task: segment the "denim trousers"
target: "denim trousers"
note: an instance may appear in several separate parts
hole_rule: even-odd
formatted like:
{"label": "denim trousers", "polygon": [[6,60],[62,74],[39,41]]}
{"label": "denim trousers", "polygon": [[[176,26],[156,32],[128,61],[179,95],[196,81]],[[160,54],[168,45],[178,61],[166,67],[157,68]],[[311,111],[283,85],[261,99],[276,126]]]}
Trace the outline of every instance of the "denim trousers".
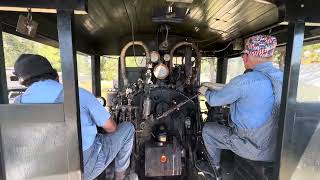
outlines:
{"label": "denim trousers", "polygon": [[[271,161],[270,155],[271,157],[273,154],[273,145],[262,149],[258,147],[255,143],[242,138],[237,134],[233,132],[233,130],[229,127],[224,126],[219,124],[215,122],[207,122],[203,128],[202,135],[205,146],[207,151],[210,156],[209,159],[214,166],[220,166],[220,160],[221,150],[224,149],[230,150],[236,154],[244,158],[257,161]],[[268,145],[269,143],[262,142],[261,145]]]}
{"label": "denim trousers", "polygon": [[116,131],[112,133],[104,134],[97,134],[94,142],[91,147],[83,152],[83,159],[84,169],[83,180],[91,180],[95,178],[102,173],[113,160],[115,161],[115,171],[120,172],[125,171],[129,166],[130,162],[130,158],[133,146],[134,137],[135,131],[134,126],[129,122],[126,122],[119,124]]}

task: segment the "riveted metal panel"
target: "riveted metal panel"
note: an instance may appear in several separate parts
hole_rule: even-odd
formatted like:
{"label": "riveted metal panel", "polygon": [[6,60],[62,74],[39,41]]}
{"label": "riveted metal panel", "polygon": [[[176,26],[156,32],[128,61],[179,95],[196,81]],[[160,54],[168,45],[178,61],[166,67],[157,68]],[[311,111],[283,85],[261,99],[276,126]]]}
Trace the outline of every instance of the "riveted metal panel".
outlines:
{"label": "riveted metal panel", "polygon": [[[319,155],[320,145],[320,114],[319,110],[320,104],[318,103],[297,103],[296,105],[294,117],[292,118],[290,129],[292,129],[291,135],[288,139],[286,143],[287,147],[283,147],[283,157],[281,162],[282,166],[280,180],[300,180],[305,179],[312,180],[316,180],[320,179],[320,159]],[[284,136],[288,136],[288,132],[284,132]]]}
{"label": "riveted metal panel", "polygon": [[320,179],[320,158],[319,154],[320,146],[320,119],[319,121],[320,114],[314,115],[309,115],[305,114],[302,116],[296,116],[294,124],[292,137],[290,149],[291,149],[291,162],[294,164],[295,168],[291,175],[291,180],[316,180]]}
{"label": "riveted metal panel", "polygon": [[5,177],[7,180],[16,179],[46,179],[50,180],[57,179],[68,179],[68,164],[69,163],[67,148],[68,145],[65,139],[67,130],[64,119],[63,105],[59,104],[53,105],[44,104],[40,105],[0,105],[0,127],[1,147],[4,159]]}

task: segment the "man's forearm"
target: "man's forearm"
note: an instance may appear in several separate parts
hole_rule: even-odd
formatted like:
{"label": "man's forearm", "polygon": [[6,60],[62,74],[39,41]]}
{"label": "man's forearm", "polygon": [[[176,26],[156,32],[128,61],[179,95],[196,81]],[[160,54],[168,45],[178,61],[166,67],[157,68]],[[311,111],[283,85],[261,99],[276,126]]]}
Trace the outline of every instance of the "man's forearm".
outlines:
{"label": "man's forearm", "polygon": [[210,106],[220,106],[225,105],[224,102],[221,101],[221,98],[218,97],[216,91],[214,90],[208,90],[205,95],[207,101]]}
{"label": "man's forearm", "polygon": [[106,133],[111,133],[115,131],[116,131],[117,125],[114,120],[110,118],[110,120],[109,118],[103,127],[104,131],[108,132]]}

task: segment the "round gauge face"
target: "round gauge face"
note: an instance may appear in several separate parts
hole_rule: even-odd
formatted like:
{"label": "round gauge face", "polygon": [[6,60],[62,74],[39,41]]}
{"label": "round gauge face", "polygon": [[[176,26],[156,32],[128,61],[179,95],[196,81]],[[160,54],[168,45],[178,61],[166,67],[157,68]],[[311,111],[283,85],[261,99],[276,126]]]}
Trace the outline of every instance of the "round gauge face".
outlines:
{"label": "round gauge face", "polygon": [[97,97],[97,100],[100,102],[98,103],[102,103],[100,104],[105,107],[106,105],[106,99],[102,97]]}
{"label": "round gauge face", "polygon": [[153,63],[157,63],[158,62],[160,58],[160,54],[156,51],[152,51],[150,54],[151,62]]}
{"label": "round gauge face", "polygon": [[171,58],[169,54],[165,54],[163,58],[164,58],[164,60],[168,62],[169,60],[170,62],[170,58]]}
{"label": "round gauge face", "polygon": [[164,64],[161,63],[156,66],[155,67],[153,72],[155,77],[158,79],[162,80],[166,78],[169,74],[169,70],[167,66]]}

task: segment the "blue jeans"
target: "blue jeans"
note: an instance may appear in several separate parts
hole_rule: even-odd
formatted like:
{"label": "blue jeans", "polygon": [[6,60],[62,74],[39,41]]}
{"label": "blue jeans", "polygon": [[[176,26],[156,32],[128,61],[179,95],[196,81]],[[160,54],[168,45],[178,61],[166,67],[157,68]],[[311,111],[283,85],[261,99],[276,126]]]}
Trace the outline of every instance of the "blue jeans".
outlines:
{"label": "blue jeans", "polygon": [[90,180],[95,178],[104,171],[111,162],[115,159],[115,171],[120,172],[125,171],[129,166],[130,162],[130,158],[133,146],[134,135],[135,131],[134,126],[129,122],[125,122],[118,125],[117,129],[114,133],[104,134],[97,134],[94,142],[89,149],[83,152],[83,157],[84,169],[83,180]]}
{"label": "blue jeans", "polygon": [[210,156],[210,159],[209,159],[214,166],[220,166],[220,160],[221,150],[224,149],[230,150],[236,154],[244,158],[252,160],[261,160],[261,157],[264,157],[265,151],[260,150],[256,148],[253,144],[242,139],[236,134],[232,132],[231,128],[224,126],[214,122],[207,122],[204,126],[202,131],[202,135],[206,149]]}

